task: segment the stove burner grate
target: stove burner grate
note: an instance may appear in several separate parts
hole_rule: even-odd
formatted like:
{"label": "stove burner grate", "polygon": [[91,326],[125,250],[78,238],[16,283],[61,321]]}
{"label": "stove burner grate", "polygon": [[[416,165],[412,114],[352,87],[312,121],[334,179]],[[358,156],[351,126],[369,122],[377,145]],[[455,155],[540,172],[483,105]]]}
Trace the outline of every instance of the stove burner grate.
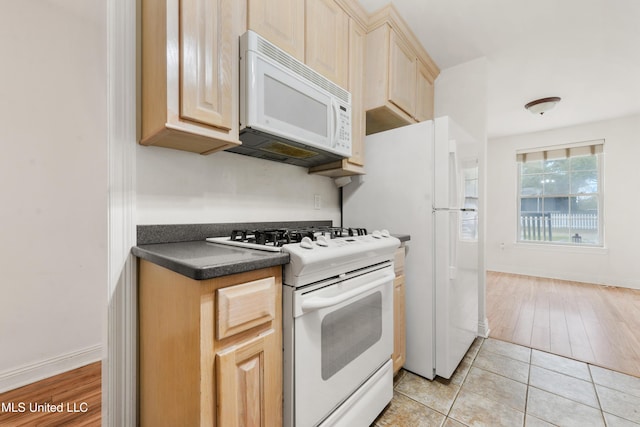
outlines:
{"label": "stove burner grate", "polygon": [[285,244],[298,243],[305,237],[315,240],[322,235],[331,238],[358,236],[367,235],[367,230],[363,228],[322,227],[306,227],[308,228],[286,229],[288,228],[272,229],[258,229],[254,230],[238,229],[232,231],[229,240],[237,242],[248,243],[270,246],[280,247]]}

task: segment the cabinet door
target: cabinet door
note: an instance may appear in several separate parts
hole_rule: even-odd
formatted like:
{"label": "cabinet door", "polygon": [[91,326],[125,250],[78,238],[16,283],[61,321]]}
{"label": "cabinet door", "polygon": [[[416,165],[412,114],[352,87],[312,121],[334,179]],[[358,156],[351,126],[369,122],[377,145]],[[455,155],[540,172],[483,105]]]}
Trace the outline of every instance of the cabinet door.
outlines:
{"label": "cabinet door", "polygon": [[304,30],[305,15],[304,4],[305,0],[249,0],[247,6],[248,28],[256,32],[266,39],[290,54],[302,62],[304,62],[304,53],[305,49]]}
{"label": "cabinet door", "polygon": [[348,162],[362,166],[364,165],[364,147],[365,123],[364,100],[365,47],[366,33],[353,19],[349,24],[349,83],[348,88],[352,96],[352,155]]}
{"label": "cabinet door", "polygon": [[433,119],[434,113],[434,95],[433,78],[425,65],[421,61],[417,61],[416,99],[416,107],[415,120],[422,121]]}
{"label": "cabinet door", "polygon": [[218,425],[227,427],[280,426],[282,422],[282,352],[275,331],[272,329],[256,337],[217,353],[216,357]]}
{"label": "cabinet door", "polygon": [[217,290],[217,323],[217,330],[216,339],[221,340],[260,325],[273,322],[276,317],[278,290],[274,276]]}
{"label": "cabinet door", "polygon": [[334,0],[306,0],[306,29],[305,64],[326,77],[341,87],[346,88],[348,83],[348,63],[349,17]]}
{"label": "cabinet door", "polygon": [[413,116],[415,112],[416,66],[416,57],[414,53],[404,41],[398,37],[395,31],[391,31],[390,40],[389,90],[389,100],[410,115]]}
{"label": "cabinet door", "polygon": [[404,364],[406,357],[406,335],[405,312],[405,276],[401,275],[396,277],[394,281],[394,351],[392,356],[394,373],[398,371]]}
{"label": "cabinet door", "polygon": [[181,93],[180,114],[181,118],[209,125],[226,130],[231,129],[233,99],[232,86],[232,63],[238,59],[232,56],[233,44],[237,42],[234,31],[233,0],[181,0],[180,5],[181,26],[180,43],[181,72],[180,77]]}

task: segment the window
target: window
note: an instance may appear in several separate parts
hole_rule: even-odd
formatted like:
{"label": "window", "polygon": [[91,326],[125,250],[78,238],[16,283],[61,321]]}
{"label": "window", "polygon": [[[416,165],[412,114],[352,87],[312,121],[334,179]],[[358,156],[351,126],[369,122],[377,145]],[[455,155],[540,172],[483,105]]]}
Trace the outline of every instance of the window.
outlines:
{"label": "window", "polygon": [[603,141],[592,141],[588,143],[576,144],[536,151],[521,152],[517,153],[518,175],[518,241],[590,246],[603,246],[602,207],[602,173]]}
{"label": "window", "polygon": [[464,192],[463,195],[463,210],[461,214],[460,229],[460,239],[475,241],[478,239],[478,207],[478,169],[477,162],[474,158],[474,161],[462,164],[462,175]]}

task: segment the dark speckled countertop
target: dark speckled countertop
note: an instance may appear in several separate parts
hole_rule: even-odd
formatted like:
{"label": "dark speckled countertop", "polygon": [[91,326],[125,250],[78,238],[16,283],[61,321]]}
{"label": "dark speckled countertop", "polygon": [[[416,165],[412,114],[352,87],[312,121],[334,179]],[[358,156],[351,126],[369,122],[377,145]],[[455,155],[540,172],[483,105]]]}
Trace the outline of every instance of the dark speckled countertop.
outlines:
{"label": "dark speckled countertop", "polygon": [[406,234],[398,234],[392,233],[391,235],[394,237],[398,238],[402,243],[406,242],[410,240],[410,235]]}
{"label": "dark speckled countertop", "polygon": [[196,280],[202,280],[285,264],[289,262],[289,255],[281,252],[273,252],[239,248],[201,241],[184,242],[141,245],[133,248],[132,252],[136,256]]}
{"label": "dark speckled countertop", "polygon": [[252,223],[171,224],[151,225],[137,225],[137,246],[131,249],[134,255],[195,280],[204,280],[289,263],[289,255],[285,253],[264,251],[233,247],[207,242],[205,238],[224,236],[229,236],[234,229],[294,228],[317,226],[332,226],[332,221],[295,221]]}
{"label": "dark speckled countertop", "polygon": [[[269,228],[323,226],[331,225],[331,221],[310,221],[304,222],[260,223],[210,224],[172,225],[138,225],[138,246],[132,248],[133,255],[161,266],[195,280],[203,280],[285,264],[289,263],[289,255],[285,253],[264,251],[227,246],[208,242],[204,239],[209,237],[228,236],[232,229],[251,228]],[[410,235],[392,234],[404,242],[410,239]]]}

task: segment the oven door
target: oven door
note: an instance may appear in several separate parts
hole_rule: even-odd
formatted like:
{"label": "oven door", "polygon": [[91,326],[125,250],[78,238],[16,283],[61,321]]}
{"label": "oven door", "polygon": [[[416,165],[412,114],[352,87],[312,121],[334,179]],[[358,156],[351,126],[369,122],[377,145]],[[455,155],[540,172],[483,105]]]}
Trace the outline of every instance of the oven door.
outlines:
{"label": "oven door", "polygon": [[394,273],[391,265],[318,289],[296,291],[294,296],[295,372],[295,426],[310,426],[318,424],[355,391],[390,358],[393,351],[393,285]]}

